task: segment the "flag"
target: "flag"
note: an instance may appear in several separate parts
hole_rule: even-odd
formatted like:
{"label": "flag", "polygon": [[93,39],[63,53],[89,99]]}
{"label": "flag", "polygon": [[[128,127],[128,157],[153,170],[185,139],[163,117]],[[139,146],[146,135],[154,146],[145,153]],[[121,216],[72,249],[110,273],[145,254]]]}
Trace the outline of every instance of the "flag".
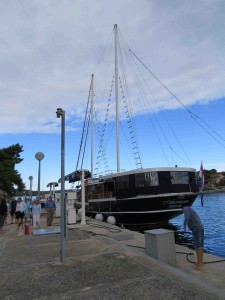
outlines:
{"label": "flag", "polygon": [[[204,171],[202,162],[201,161],[200,169],[198,177],[198,183],[200,190],[201,193],[203,191],[204,183]],[[203,193],[201,196],[201,205],[203,206],[204,201],[203,197]]]}
{"label": "flag", "polygon": [[202,191],[204,186],[204,171],[202,162],[201,161],[200,169],[198,177],[198,182],[200,189],[200,191]]}

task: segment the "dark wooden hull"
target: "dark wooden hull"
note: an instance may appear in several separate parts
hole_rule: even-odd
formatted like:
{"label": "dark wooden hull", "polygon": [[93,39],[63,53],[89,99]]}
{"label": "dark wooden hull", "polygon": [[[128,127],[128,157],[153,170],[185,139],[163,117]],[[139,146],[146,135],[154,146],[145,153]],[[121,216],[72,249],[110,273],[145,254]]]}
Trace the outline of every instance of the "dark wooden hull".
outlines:
{"label": "dark wooden hull", "polygon": [[[146,225],[166,223],[171,219],[176,217],[182,213],[181,204],[185,203],[189,205],[192,205],[198,195],[194,193],[187,193],[189,194],[165,195],[158,195],[151,197],[138,197],[126,199],[98,199],[89,200],[86,204],[86,215],[94,217],[99,213],[103,214],[104,221],[107,221],[108,216],[114,216],[116,220],[116,224],[120,225],[129,226],[142,226]],[[76,208],[81,208],[81,203],[76,202]]]}
{"label": "dark wooden hull", "polygon": [[[144,169],[136,171],[130,171],[101,177],[100,180],[91,180],[85,184],[86,211],[86,215],[94,217],[100,212],[106,222],[108,216],[114,216],[117,224],[127,226],[137,225],[139,226],[164,223],[177,216],[182,214],[181,204],[192,205],[196,198],[199,190],[196,178],[196,174],[195,170],[186,168],[158,168],[154,169]],[[81,197],[79,194],[76,203],[77,208],[81,208]]]}

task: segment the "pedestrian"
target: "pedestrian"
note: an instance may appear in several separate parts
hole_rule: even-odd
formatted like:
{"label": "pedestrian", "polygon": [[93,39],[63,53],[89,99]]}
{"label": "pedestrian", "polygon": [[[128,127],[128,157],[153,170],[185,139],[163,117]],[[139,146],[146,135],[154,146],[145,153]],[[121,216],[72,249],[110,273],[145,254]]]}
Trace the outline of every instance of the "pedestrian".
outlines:
{"label": "pedestrian", "polygon": [[192,231],[193,237],[194,247],[196,251],[197,259],[197,263],[195,267],[196,270],[200,270],[203,266],[203,254],[204,234],[204,227],[198,214],[191,207],[186,205],[187,204],[182,204],[182,208],[184,215],[184,229],[186,232],[186,225],[188,225],[188,228]]}
{"label": "pedestrian", "polygon": [[24,219],[25,225],[28,220],[29,217],[30,219],[30,211],[31,207],[30,202],[26,197],[25,199],[25,203],[24,201],[25,206],[24,215]]}
{"label": "pedestrian", "polygon": [[22,225],[22,230],[23,228],[23,223],[24,215],[25,205],[22,201],[22,198],[20,197],[19,196],[16,207],[16,213],[15,211],[17,223],[17,229],[19,230],[20,225]]}
{"label": "pedestrian", "polygon": [[4,233],[3,228],[5,221],[5,220],[7,216],[7,208],[6,199],[2,199],[0,205],[0,234],[3,234]]}
{"label": "pedestrian", "polygon": [[10,203],[10,212],[11,220],[11,224],[13,224],[13,217],[16,221],[16,218],[15,214],[17,202],[15,198],[13,198]]}
{"label": "pedestrian", "polygon": [[40,218],[42,210],[41,205],[39,201],[40,200],[35,199],[37,200],[34,200],[34,202],[32,206],[32,213],[33,227],[37,227],[37,225],[40,229]]}
{"label": "pedestrian", "polygon": [[55,201],[52,199],[52,195],[51,197],[50,195],[46,202],[45,206],[47,213],[47,226],[51,226],[53,221],[54,214],[56,207]]}

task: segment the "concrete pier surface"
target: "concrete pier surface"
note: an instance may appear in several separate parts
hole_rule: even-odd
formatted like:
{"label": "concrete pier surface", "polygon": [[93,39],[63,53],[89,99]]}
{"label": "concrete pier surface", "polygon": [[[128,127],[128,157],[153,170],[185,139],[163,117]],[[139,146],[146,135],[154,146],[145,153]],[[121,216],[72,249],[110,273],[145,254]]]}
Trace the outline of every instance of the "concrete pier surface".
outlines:
{"label": "concrete pier surface", "polygon": [[[5,233],[0,235],[0,299],[5,300],[24,299],[105,299],[109,300],[114,299],[183,299],[202,299],[206,300],[225,299],[225,262],[205,264],[201,271],[195,271],[192,264],[187,259],[185,253],[194,253],[190,258],[194,263],[196,257],[194,251],[184,247],[176,245],[176,265],[169,265],[161,262],[146,254],[144,234],[123,229],[115,226],[89,219],[86,225],[76,224],[68,226],[68,235],[66,241],[64,264],[60,262],[60,234],[33,235],[31,226],[29,235],[25,235],[22,229],[16,230],[16,224],[4,225]],[[205,253],[204,257],[205,263],[223,259]],[[47,229],[52,230],[60,228],[60,219],[55,217],[53,225]],[[44,214],[41,219],[41,228],[46,229],[46,217]]]}

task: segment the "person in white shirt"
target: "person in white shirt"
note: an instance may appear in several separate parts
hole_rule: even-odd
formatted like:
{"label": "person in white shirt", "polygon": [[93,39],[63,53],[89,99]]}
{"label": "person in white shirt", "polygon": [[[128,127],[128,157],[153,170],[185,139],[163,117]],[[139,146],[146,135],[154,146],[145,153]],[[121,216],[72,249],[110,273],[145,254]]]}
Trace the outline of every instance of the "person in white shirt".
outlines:
{"label": "person in white shirt", "polygon": [[24,215],[25,205],[22,201],[22,198],[19,197],[17,202],[15,214],[16,214],[17,228],[18,230],[19,228],[19,227],[21,224],[23,229],[23,223]]}
{"label": "person in white shirt", "polygon": [[40,216],[42,211],[41,207],[41,203],[40,205],[39,200],[35,199],[37,200],[34,200],[34,203],[32,207],[33,223],[33,227],[37,227],[37,225],[40,229]]}

